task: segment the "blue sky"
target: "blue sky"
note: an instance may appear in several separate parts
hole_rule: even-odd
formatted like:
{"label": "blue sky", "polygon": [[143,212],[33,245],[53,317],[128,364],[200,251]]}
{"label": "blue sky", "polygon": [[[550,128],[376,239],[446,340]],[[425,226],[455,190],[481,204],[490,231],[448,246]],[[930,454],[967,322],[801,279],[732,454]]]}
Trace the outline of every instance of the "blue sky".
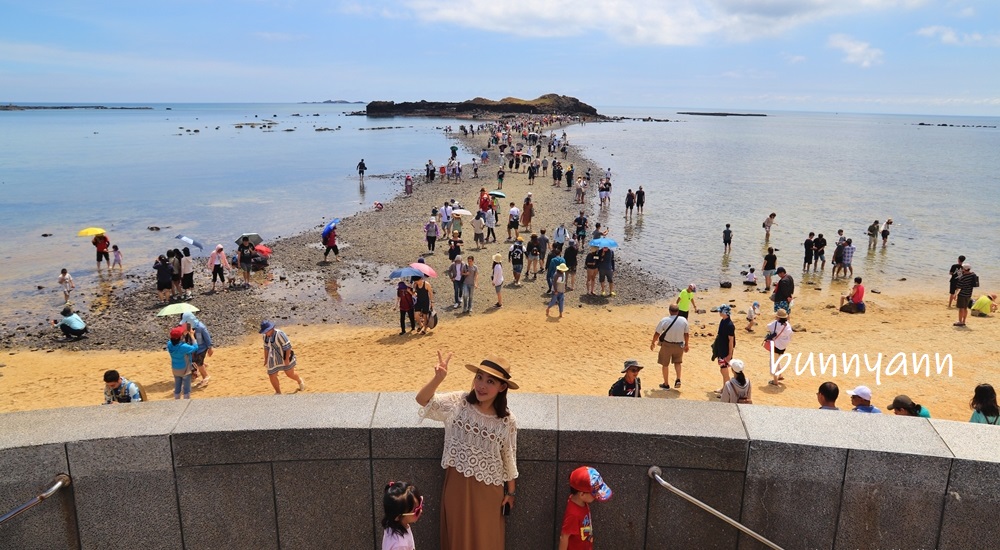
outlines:
{"label": "blue sky", "polygon": [[945,114],[1000,115],[1000,2],[993,0],[447,0],[288,0],[0,1],[0,102],[288,102],[332,100],[462,100],[477,96],[533,98],[551,92],[575,96],[591,105]]}

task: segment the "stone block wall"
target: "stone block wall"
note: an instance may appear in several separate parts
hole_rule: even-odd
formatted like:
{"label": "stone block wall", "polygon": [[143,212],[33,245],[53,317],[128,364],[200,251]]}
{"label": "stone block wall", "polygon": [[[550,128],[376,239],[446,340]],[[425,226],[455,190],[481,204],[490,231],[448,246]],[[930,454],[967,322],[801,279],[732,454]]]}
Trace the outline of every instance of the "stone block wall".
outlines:
{"label": "stone block wall", "polygon": [[[666,480],[788,549],[918,548],[991,549],[1000,534],[1000,428],[946,421],[839,412],[685,401],[512,394],[509,403],[518,421],[518,499],[506,526],[508,549],[555,549],[568,491],[566,480],[571,469],[584,464],[596,467],[615,492],[612,500],[592,506],[598,548],[638,549],[681,548],[757,549],[764,546],[656,484],[646,474],[650,465],[660,466]],[[39,493],[58,472],[72,475],[73,486],[0,527],[0,548],[308,549],[313,548],[378,549],[381,539],[381,496],[386,481],[403,479],[417,484],[425,496],[425,513],[413,530],[418,548],[438,548],[443,430],[439,422],[419,420],[413,393],[317,394],[216,399],[49,410],[0,415],[0,511],[6,511]]]}

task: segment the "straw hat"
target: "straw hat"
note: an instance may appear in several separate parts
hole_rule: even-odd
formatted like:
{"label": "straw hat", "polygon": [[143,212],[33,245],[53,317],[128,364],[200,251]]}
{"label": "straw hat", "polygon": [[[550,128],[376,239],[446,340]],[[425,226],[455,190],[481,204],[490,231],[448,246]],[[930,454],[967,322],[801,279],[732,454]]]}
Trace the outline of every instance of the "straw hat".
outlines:
{"label": "straw hat", "polygon": [[494,262],[500,263],[502,262],[502,258],[501,254],[497,253],[493,255],[492,260]]}
{"label": "straw hat", "polygon": [[786,310],[782,308],[779,308],[776,312],[776,317],[779,319],[786,319],[788,318],[788,314]]}
{"label": "straw hat", "polygon": [[511,369],[509,364],[505,358],[489,355],[483,359],[479,365],[465,364],[466,368],[474,373],[481,371],[501,380],[505,382],[510,389],[518,389],[519,386],[511,379]]}
{"label": "straw hat", "polygon": [[564,272],[569,271],[569,269],[566,265],[565,263],[562,263],[558,265],[556,269],[559,271]]}

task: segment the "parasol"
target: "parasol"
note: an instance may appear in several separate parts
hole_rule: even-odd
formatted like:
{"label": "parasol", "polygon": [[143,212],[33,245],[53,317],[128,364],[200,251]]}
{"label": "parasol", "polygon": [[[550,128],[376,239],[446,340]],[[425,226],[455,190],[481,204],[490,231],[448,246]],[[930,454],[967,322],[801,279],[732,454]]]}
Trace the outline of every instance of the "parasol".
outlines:
{"label": "parasol", "polygon": [[424,273],[418,269],[410,267],[404,267],[395,270],[389,274],[390,279],[402,278],[419,277],[423,277]]}
{"label": "parasol", "polygon": [[196,307],[188,303],[181,302],[179,303],[171,304],[158,311],[157,316],[179,315],[188,312],[196,312],[200,310]]}
{"label": "parasol", "polygon": [[257,233],[244,233],[234,241],[237,245],[241,245],[244,237],[248,238],[251,244],[255,246],[263,242],[262,237]]}
{"label": "parasol", "polygon": [[414,262],[416,263],[411,263],[409,267],[413,268],[419,271],[423,274],[430,277],[437,277],[436,271],[428,265],[424,263]]}
{"label": "parasol", "polygon": [[326,225],[322,231],[322,238],[325,240],[334,227],[340,223],[340,218],[335,218]]}
{"label": "parasol", "polygon": [[204,250],[204,246],[199,242],[191,238],[184,235],[178,234],[175,238],[180,240],[184,242],[201,250]]}

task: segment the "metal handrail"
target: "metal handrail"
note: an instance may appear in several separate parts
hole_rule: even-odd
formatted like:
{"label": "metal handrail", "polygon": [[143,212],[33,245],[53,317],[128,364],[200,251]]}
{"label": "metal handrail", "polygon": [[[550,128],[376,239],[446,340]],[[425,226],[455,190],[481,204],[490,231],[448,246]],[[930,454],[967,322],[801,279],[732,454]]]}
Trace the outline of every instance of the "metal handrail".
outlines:
{"label": "metal handrail", "polygon": [[781,547],[745,526],[713,508],[707,504],[688,494],[662,479],[662,471],[659,467],[654,465],[649,468],[648,475],[663,487],[705,511],[711,514],[772,549],[777,550],[782,550]]}
{"label": "metal handrail", "polygon": [[46,499],[52,496],[60,489],[71,485],[71,479],[69,475],[62,473],[55,476],[51,486],[46,490],[32,499],[0,517],[0,525],[42,502]]}

